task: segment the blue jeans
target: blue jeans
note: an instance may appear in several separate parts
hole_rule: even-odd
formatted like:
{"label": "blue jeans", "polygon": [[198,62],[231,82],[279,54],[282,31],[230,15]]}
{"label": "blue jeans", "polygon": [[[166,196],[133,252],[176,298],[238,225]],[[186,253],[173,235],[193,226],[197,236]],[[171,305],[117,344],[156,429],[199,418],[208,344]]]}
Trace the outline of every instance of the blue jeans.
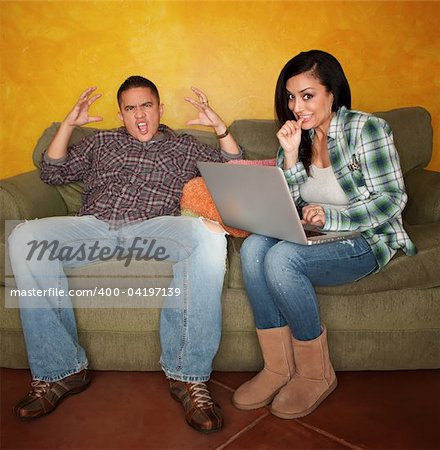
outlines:
{"label": "blue jeans", "polygon": [[321,324],[319,308],[314,286],[337,285],[355,281],[377,270],[377,262],[367,242],[361,237],[353,239],[306,246],[259,235],[251,235],[244,242],[241,248],[241,261],[245,286],[253,311],[257,329],[266,329],[289,325],[293,335],[298,340],[313,340],[321,334]]}
{"label": "blue jeans", "polygon": [[66,295],[58,296],[54,288],[68,292],[68,282],[63,268],[84,265],[89,261],[67,260],[51,257],[48,251],[38,258],[29,258],[29,241],[59,241],[60,247],[67,246],[74,252],[86,244],[98,241],[109,249],[127,249],[134,240],[139,238],[154,239],[165,249],[169,260],[173,262],[173,289],[180,288],[179,307],[164,307],[161,312],[161,322],[160,333],[162,350],[161,361],[162,367],[168,377],[183,381],[205,381],[209,379],[212,368],[212,361],[218,349],[221,332],[221,296],[225,272],[226,246],[225,232],[210,231],[200,218],[166,216],[129,224],[117,229],[110,229],[107,223],[92,216],[58,217],[35,220],[20,224],[14,229],[9,238],[9,248],[11,263],[18,290],[40,289],[49,293],[41,297],[20,297],[20,313],[31,371],[35,380],[56,381],[87,368],[88,362],[84,349],[79,345],[75,318],[70,297]]}

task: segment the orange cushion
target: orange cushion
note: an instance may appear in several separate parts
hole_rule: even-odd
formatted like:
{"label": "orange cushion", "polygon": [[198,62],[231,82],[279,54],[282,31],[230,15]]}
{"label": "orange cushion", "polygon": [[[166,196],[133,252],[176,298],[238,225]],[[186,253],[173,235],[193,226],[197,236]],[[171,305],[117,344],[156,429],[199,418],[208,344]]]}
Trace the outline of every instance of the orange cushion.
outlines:
{"label": "orange cushion", "polygon": [[[245,237],[249,235],[249,232],[226,226],[223,223],[206,185],[202,177],[196,177],[185,184],[180,204],[182,214],[200,216],[216,221],[221,224],[228,233],[235,237]],[[254,165],[275,165],[275,159],[271,159],[269,160],[235,160],[228,162],[231,164]]]}

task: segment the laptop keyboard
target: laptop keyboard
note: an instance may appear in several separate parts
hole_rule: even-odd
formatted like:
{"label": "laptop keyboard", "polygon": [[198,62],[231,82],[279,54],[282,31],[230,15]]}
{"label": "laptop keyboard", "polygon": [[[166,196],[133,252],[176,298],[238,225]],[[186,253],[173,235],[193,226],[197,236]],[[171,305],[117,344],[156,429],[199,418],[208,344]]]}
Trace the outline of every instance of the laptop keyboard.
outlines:
{"label": "laptop keyboard", "polygon": [[303,231],[305,231],[306,237],[309,237],[322,236],[326,234],[318,231],[306,229]]}

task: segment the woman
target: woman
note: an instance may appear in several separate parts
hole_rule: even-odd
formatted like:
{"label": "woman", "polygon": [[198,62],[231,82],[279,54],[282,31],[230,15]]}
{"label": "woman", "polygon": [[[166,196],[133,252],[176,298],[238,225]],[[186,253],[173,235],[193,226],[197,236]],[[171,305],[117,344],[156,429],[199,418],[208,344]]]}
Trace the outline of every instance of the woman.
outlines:
{"label": "woman", "polygon": [[361,231],[361,236],[349,240],[306,246],[253,234],[244,241],[241,252],[244,281],[254,313],[258,337],[264,360],[264,370],[236,390],[232,401],[239,409],[254,409],[272,403],[270,412],[279,417],[289,419],[309,415],[336,387],[337,381],[328,353],[326,329],[321,323],[318,303],[314,287],[352,282],[382,269],[400,248],[410,255],[416,254],[416,249],[403,228],[401,214],[407,200],[397,152],[394,145],[391,130],[385,121],[368,114],[351,110],[350,88],[341,66],[333,56],[323,51],[314,50],[301,53],[289,61],[281,72],[276,86],[275,103],[277,116],[281,126],[277,136],[281,146],[277,156],[277,165],[282,167],[296,204],[302,212],[302,222],[330,231]]}

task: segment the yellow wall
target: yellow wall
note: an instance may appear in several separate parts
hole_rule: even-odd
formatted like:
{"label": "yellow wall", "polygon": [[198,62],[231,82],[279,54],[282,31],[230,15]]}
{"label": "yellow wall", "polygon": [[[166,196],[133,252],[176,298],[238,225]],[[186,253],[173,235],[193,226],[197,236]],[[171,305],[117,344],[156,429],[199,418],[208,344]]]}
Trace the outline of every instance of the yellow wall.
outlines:
{"label": "yellow wall", "polygon": [[97,85],[104,96],[91,111],[104,116],[105,120],[100,126],[107,128],[118,125],[114,95],[120,83],[131,74],[143,74],[157,83],[166,107],[164,122],[173,127],[183,127],[194,115],[190,105],[182,101],[192,84],[208,92],[211,103],[228,122],[238,118],[273,118],[273,94],[276,78],[285,62],[300,51],[316,47],[333,53],[343,65],[352,88],[353,108],[370,111],[417,105],[425,106],[432,113],[435,132],[434,155],[429,167],[440,172],[440,146],[438,130],[440,115],[439,91],[440,56],[439,33],[440,2],[296,2],[292,1],[264,2],[157,2],[153,1],[85,2],[4,2],[0,3],[1,19],[1,88],[0,145],[2,160],[0,177],[4,177],[32,169],[31,154],[36,140],[47,125],[63,118],[82,90],[89,85]]}

